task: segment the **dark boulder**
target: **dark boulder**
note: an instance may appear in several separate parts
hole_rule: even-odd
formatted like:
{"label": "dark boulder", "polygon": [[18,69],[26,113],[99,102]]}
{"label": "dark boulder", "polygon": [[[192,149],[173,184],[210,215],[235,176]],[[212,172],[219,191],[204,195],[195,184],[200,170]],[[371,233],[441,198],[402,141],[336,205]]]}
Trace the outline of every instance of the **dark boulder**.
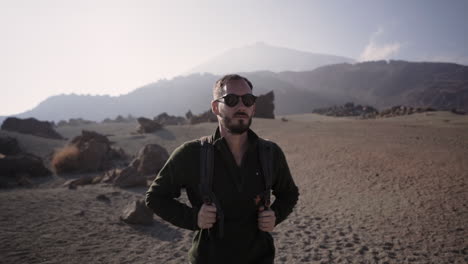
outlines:
{"label": "dark boulder", "polygon": [[156,175],[163,166],[169,157],[167,150],[159,145],[155,144],[147,144],[139,151],[136,158],[132,161],[130,166],[134,167],[141,175],[152,175],[152,176]]}
{"label": "dark boulder", "polygon": [[192,115],[190,119],[190,124],[196,124],[206,122],[216,122],[218,121],[216,116],[212,111],[211,109],[198,115]]}
{"label": "dark boulder", "polygon": [[136,200],[129,205],[124,209],[123,213],[120,218],[120,219],[126,223],[130,224],[147,225],[151,225],[153,222],[153,212],[147,206],[146,208],[145,201],[143,200]]}
{"label": "dark boulder", "polygon": [[2,123],[1,129],[4,130],[33,135],[46,138],[57,139],[64,139],[59,133],[54,130],[52,123],[45,121],[39,121],[35,118],[21,119],[13,117],[9,117]]}
{"label": "dark boulder", "polygon": [[153,117],[153,121],[155,121],[160,124],[165,125],[181,125],[186,123],[186,119],[182,117],[178,116],[174,116],[168,115],[165,111],[154,118]]}
{"label": "dark boulder", "polygon": [[271,91],[269,93],[262,95],[258,96],[258,97],[256,101],[256,106],[255,113],[254,117],[263,118],[269,118],[273,119],[275,118],[274,113],[274,107],[275,109],[274,102],[274,93],[275,92]]}
{"label": "dark boulder", "polygon": [[21,154],[6,156],[0,153],[0,187],[30,186],[33,184],[30,178],[42,177],[46,176],[51,175],[51,171],[45,167],[41,158],[31,154],[25,153],[19,153]]}
{"label": "dark boulder", "polygon": [[0,153],[6,155],[15,155],[20,153],[21,151],[18,142],[15,138],[7,136],[5,137],[0,137]]}
{"label": "dark boulder", "polygon": [[92,131],[83,130],[81,135],[74,138],[62,149],[56,152],[52,160],[52,166],[57,173],[84,172],[102,171],[112,167],[112,162],[117,161],[114,159],[124,158],[123,151],[122,150],[118,151],[111,148],[111,143],[107,137]]}
{"label": "dark boulder", "polygon": [[123,188],[128,187],[134,187],[143,186],[141,187],[147,186],[147,182],[146,178],[139,173],[138,172],[134,167],[130,166],[120,170],[115,170],[115,175],[112,177],[114,177],[112,181],[115,186]]}
{"label": "dark boulder", "polygon": [[313,112],[314,113],[330,116],[341,117],[352,117],[371,118],[375,118],[378,114],[378,110],[371,106],[356,105],[352,102],[348,102],[342,106],[336,106],[314,109]]}
{"label": "dark boulder", "polygon": [[29,153],[23,153],[16,155],[0,156],[0,176],[13,177],[18,174],[26,174],[32,177],[41,177],[50,175],[51,171],[45,167],[41,158]]}
{"label": "dark boulder", "polygon": [[435,110],[429,107],[424,108],[420,107],[416,108],[408,106],[403,106],[398,105],[400,106],[395,106],[391,108],[383,110],[379,113],[379,117],[385,117],[383,118],[390,117],[401,116],[406,115],[410,115],[416,113],[421,113],[425,112],[436,111]]}
{"label": "dark boulder", "polygon": [[163,126],[159,123],[150,119],[142,117],[141,117],[137,119],[137,120],[139,124],[138,130],[136,130],[140,133],[152,133],[158,130],[162,129]]}

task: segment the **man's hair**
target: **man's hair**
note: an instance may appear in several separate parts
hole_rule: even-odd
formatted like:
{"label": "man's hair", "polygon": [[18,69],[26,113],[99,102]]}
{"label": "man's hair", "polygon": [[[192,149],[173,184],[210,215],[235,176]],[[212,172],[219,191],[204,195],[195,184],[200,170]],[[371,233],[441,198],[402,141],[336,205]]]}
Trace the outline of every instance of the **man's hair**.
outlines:
{"label": "man's hair", "polygon": [[216,99],[221,97],[222,95],[223,97],[223,88],[226,84],[230,82],[230,81],[243,80],[248,84],[251,89],[252,90],[253,90],[253,86],[251,82],[246,78],[237,74],[228,74],[230,75],[226,75],[219,79],[215,84],[213,90],[213,98]]}

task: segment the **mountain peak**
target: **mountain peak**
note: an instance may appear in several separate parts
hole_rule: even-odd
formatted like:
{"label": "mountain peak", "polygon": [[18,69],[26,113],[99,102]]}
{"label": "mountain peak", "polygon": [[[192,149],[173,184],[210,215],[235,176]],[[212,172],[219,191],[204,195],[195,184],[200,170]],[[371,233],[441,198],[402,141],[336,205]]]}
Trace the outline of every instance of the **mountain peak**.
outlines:
{"label": "mountain peak", "polygon": [[332,55],[314,53],[281,47],[273,46],[261,41],[241,47],[231,49],[191,69],[186,73],[200,73],[207,72],[219,75],[236,72],[245,72],[268,71],[276,72],[287,71],[308,71],[313,70],[321,66],[332,64],[347,63],[353,63],[354,59]]}

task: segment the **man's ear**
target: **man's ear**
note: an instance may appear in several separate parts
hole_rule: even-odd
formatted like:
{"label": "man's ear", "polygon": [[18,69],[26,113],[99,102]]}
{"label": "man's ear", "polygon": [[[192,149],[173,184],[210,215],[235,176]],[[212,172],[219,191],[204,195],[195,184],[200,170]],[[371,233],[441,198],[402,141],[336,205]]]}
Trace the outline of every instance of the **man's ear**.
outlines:
{"label": "man's ear", "polygon": [[219,115],[219,110],[218,106],[219,102],[217,101],[212,101],[211,104],[211,108],[212,112],[216,115]]}

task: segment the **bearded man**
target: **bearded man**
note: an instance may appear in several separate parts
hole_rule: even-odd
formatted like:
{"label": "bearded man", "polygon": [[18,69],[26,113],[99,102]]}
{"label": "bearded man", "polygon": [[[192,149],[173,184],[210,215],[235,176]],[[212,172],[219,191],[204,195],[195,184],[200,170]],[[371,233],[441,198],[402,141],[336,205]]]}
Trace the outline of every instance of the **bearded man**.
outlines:
{"label": "bearded man", "polygon": [[[273,263],[275,255],[273,238],[270,232],[291,213],[298,199],[298,189],[293,180],[283,152],[275,143],[259,138],[250,128],[255,109],[256,96],[252,95],[253,85],[247,78],[232,73],[221,78],[214,84],[211,108],[218,119],[218,127],[213,135],[184,143],[174,151],[153,182],[146,194],[146,205],[162,218],[176,226],[195,231],[192,246],[189,252],[189,261],[194,264],[225,263]],[[186,190],[190,206],[178,201],[182,189]],[[263,145],[271,145],[269,157],[264,154]],[[270,207],[270,189],[275,199]],[[210,154],[205,156],[203,150],[212,148]]]}

